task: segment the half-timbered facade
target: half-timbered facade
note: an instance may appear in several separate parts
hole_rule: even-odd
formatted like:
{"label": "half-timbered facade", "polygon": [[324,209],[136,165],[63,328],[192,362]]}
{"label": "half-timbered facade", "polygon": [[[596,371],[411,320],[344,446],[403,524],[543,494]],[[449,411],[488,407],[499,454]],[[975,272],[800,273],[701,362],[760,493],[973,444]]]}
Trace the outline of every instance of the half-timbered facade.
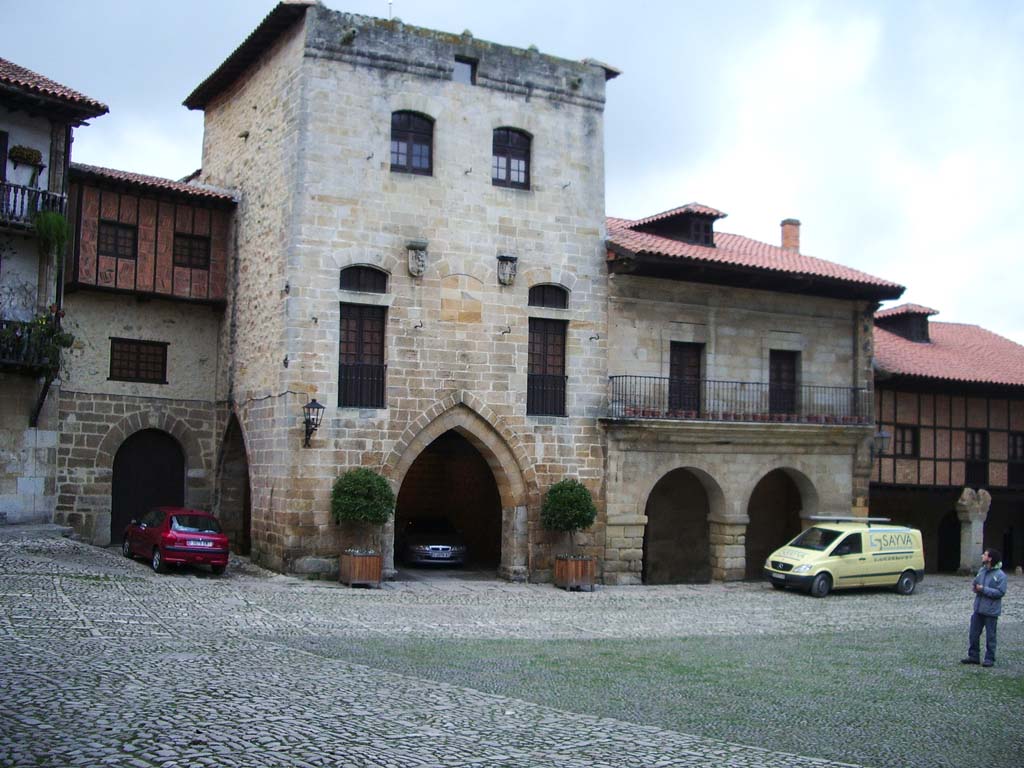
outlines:
{"label": "half-timbered facade", "polygon": [[888,448],[874,459],[871,478],[871,511],[921,528],[925,537],[926,564],[929,570],[950,571],[976,569],[984,545],[999,547],[1007,567],[1024,563],[1024,347],[975,325],[930,321],[938,311],[909,303],[876,314],[875,339],[877,365],[875,415],[879,430],[890,436]]}

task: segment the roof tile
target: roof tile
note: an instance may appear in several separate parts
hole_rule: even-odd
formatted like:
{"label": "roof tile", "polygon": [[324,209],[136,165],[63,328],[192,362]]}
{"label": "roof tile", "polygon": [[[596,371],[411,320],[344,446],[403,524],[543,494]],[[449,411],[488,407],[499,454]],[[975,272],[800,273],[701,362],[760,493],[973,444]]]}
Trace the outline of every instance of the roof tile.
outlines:
{"label": "roof tile", "polygon": [[883,319],[907,315],[924,315],[929,316],[939,314],[938,310],[911,303],[901,304],[901,305],[876,312],[874,316],[877,319]]}
{"label": "roof tile", "polygon": [[879,370],[892,374],[942,380],[1001,385],[1024,386],[1024,347],[1012,341],[976,325],[930,321],[929,326],[930,342],[914,342],[880,327],[874,328],[875,362]]}
{"label": "roof tile", "polygon": [[56,99],[72,106],[93,118],[106,113],[110,110],[106,105],[100,102],[28,69],[0,57],[0,83],[27,91],[33,94]]}
{"label": "roof tile", "polygon": [[172,192],[197,198],[229,202],[236,202],[236,196],[230,191],[192,183],[187,183],[124,171],[76,163],[71,163],[71,174],[72,178],[91,178],[132,185],[156,191]]}

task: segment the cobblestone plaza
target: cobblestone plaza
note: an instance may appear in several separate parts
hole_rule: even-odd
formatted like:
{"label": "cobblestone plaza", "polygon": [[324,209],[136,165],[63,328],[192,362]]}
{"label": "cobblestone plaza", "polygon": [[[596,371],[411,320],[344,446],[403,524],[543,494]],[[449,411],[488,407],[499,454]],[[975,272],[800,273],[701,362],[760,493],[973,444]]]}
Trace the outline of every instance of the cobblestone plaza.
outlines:
{"label": "cobblestone plaza", "polygon": [[[895,640],[902,626],[939,633],[966,625],[965,581],[956,577],[929,578],[911,599],[876,591],[815,600],[750,583],[662,587],[605,587],[592,594],[566,593],[549,586],[444,576],[386,583],[382,590],[353,590],[331,583],[271,574],[238,560],[223,578],[188,570],[157,577],[144,563],[126,560],[117,552],[62,539],[0,541],[0,766],[557,766],[821,766],[845,764],[695,736],[637,722],[580,714],[460,686],[345,661],[317,649],[327,642],[355,646],[380,640],[456,642],[503,639],[573,642],[596,639],[725,638],[892,629]],[[1013,576],[1001,632],[1000,679],[1020,679],[1019,579]],[[957,645],[938,663],[948,668],[963,650]],[[1021,723],[1019,700],[1014,711],[998,710],[1010,722]]]}

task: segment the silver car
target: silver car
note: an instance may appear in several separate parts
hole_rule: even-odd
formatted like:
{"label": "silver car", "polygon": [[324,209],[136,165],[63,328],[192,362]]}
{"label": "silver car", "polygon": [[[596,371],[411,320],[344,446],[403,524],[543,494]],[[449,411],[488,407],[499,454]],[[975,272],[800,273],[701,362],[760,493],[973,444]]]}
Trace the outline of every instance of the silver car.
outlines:
{"label": "silver car", "polygon": [[411,519],[406,525],[402,534],[401,554],[405,563],[418,565],[435,564],[462,565],[466,558],[467,548],[461,535],[448,519],[431,517]]}

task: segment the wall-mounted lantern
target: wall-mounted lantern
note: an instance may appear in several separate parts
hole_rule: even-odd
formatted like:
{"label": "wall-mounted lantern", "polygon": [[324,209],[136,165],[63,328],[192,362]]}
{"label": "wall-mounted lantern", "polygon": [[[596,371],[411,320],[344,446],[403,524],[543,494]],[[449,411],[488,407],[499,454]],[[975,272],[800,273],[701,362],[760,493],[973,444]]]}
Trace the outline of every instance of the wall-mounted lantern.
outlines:
{"label": "wall-mounted lantern", "polygon": [[892,435],[884,430],[881,430],[873,436],[871,444],[871,457],[872,461],[879,456],[884,455],[888,451]]}
{"label": "wall-mounted lantern", "polygon": [[325,407],[318,403],[316,399],[311,399],[307,404],[302,407],[303,419],[305,434],[304,447],[310,447],[310,439],[312,435],[320,426],[324,413]]}

